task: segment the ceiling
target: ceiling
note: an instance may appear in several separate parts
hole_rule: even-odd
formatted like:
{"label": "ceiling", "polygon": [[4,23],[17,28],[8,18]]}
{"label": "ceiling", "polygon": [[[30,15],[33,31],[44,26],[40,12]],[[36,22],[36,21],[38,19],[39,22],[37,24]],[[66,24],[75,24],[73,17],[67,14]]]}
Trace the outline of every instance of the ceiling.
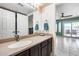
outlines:
{"label": "ceiling", "polygon": [[56,3],[56,6],[63,4],[61,3]]}
{"label": "ceiling", "polygon": [[[20,5],[18,4],[20,3],[0,3],[0,7],[2,7],[13,11],[22,13],[27,15],[28,14],[34,12],[32,11],[36,11],[32,8],[27,6],[25,7],[24,7]],[[45,4],[43,4],[45,8],[47,6],[51,3],[44,3]]]}

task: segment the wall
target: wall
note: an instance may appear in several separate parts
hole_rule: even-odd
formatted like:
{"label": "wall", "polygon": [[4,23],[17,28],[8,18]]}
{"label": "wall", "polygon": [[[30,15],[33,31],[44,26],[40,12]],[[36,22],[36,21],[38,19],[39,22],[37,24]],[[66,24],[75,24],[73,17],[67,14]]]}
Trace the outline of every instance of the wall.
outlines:
{"label": "wall", "polygon": [[53,34],[55,40],[55,5],[53,4],[49,4],[51,5],[47,6],[44,8],[42,13],[41,13],[37,11],[33,13],[34,16],[33,19],[34,24],[33,22],[34,27],[33,25],[34,31],[35,32],[36,32],[35,28],[35,24],[37,23],[38,20],[39,26],[39,30],[43,31],[44,28],[42,27],[45,25],[43,25],[46,19],[48,20],[49,28],[49,33]]}
{"label": "wall", "polygon": [[56,19],[59,19],[61,15],[62,11],[65,15],[68,15],[79,16],[79,3],[63,3],[61,4],[56,6]]}
{"label": "wall", "polygon": [[35,25],[38,21],[39,26],[39,30],[42,30],[41,25],[41,13],[40,13],[37,11],[36,10],[33,14],[33,31],[36,32],[35,27]]}

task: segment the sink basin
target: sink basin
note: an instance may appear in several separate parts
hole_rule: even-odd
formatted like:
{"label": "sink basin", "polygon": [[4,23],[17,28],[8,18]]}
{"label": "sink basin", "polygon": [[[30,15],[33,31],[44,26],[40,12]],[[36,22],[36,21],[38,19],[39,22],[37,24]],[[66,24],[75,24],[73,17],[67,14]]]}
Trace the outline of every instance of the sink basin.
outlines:
{"label": "sink basin", "polygon": [[38,34],[41,36],[45,36],[45,34]]}
{"label": "sink basin", "polygon": [[32,43],[32,41],[28,40],[24,41],[20,41],[12,44],[7,47],[9,48],[18,48],[28,45]]}

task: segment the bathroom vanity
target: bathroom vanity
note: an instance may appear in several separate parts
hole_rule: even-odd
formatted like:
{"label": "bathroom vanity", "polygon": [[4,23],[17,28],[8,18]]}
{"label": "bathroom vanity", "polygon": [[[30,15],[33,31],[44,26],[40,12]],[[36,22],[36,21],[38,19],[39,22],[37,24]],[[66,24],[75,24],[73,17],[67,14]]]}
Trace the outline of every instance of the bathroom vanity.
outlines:
{"label": "bathroom vanity", "polygon": [[22,46],[24,47],[20,47],[16,48],[18,47],[14,48],[9,48],[8,46],[12,44],[16,43],[16,41],[12,41],[3,43],[0,43],[0,56],[48,56],[52,53],[50,52],[53,52],[54,49],[51,48],[53,48],[52,43],[52,41],[53,43],[52,38],[53,40],[52,35],[43,35],[45,36],[35,35],[37,36],[33,36],[22,39],[19,41],[28,41],[28,40],[32,41],[32,43],[28,45]]}
{"label": "bathroom vanity", "polygon": [[16,56],[49,56],[52,51],[52,38],[49,38],[49,39],[42,42],[32,47],[27,50],[21,52],[15,55]]}

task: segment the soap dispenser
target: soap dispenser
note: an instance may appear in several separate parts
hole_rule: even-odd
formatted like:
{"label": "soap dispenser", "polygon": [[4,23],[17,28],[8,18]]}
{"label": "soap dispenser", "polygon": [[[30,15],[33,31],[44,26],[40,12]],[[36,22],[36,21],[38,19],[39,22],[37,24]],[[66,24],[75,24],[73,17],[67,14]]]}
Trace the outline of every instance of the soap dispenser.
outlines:
{"label": "soap dispenser", "polygon": [[49,21],[45,20],[44,25],[44,30],[47,32],[49,29],[48,22]]}

